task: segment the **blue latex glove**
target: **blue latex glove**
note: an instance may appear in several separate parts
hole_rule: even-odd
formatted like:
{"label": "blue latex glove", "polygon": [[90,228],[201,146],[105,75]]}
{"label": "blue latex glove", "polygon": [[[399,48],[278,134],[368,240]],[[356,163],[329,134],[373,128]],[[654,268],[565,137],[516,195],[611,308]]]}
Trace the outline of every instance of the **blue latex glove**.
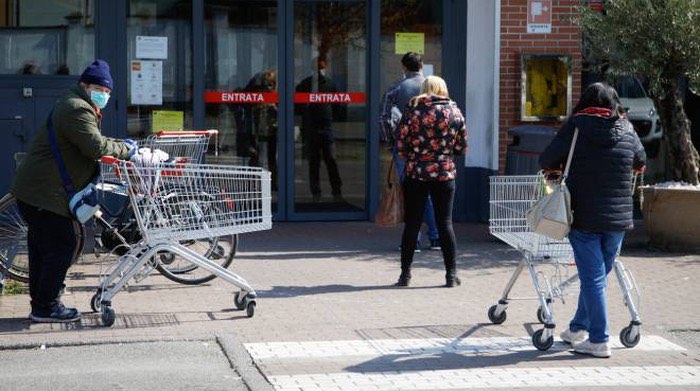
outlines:
{"label": "blue latex glove", "polygon": [[122,139],[122,141],[129,149],[127,157],[127,159],[129,159],[136,153],[138,149],[138,144],[136,140],[130,139],[126,138],[128,139]]}

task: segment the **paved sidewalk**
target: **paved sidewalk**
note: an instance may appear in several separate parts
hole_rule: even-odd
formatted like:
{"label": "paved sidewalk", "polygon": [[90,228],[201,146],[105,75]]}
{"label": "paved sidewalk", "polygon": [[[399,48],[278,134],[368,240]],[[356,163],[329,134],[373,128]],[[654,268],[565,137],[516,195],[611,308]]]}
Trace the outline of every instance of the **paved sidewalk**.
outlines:
{"label": "paved sidewalk", "polygon": [[[634,350],[620,347],[617,335],[630,321],[614,278],[610,279],[611,340],[617,344],[609,360],[586,358],[572,353],[559,341],[548,352],[539,352],[531,346],[529,335],[542,327],[536,317],[537,304],[533,301],[511,301],[504,325],[491,325],[485,312],[496,303],[520,256],[517,252],[491,238],[485,225],[457,224],[458,262],[463,285],[453,289],[443,288],[444,274],[440,252],[425,250],[416,255],[412,284],[407,288],[393,288],[398,272],[400,228],[379,228],[370,223],[276,223],[272,231],[243,236],[240,251],[231,269],[248,279],[259,295],[255,317],[248,318],[233,306],[232,287],[219,279],[203,286],[177,285],[156,274],[118,294],[113,302],[118,317],[113,328],[101,327],[98,314],[89,313],[89,301],[99,280],[100,262],[89,257],[71,270],[65,302],[87,312],[79,326],[29,324],[27,295],[0,297],[0,362],[23,362],[13,373],[15,379],[31,379],[31,371],[40,372],[41,352],[70,356],[75,348],[97,358],[94,344],[99,343],[106,361],[116,359],[115,365],[95,366],[92,376],[112,373],[134,358],[121,353],[118,343],[144,350],[143,357],[192,363],[175,367],[184,380],[192,372],[194,381],[174,386],[185,390],[202,381],[202,367],[206,362],[213,372],[211,383],[199,385],[208,389],[349,390],[468,389],[589,389],[637,390],[641,388],[700,389],[700,305],[697,299],[700,255],[672,254],[646,250],[640,233],[630,236],[621,259],[634,273],[642,292],[643,341]],[[554,304],[558,334],[575,308],[575,290],[568,301]],[[534,291],[528,275],[524,273],[515,285],[513,295],[533,297]],[[114,375],[104,388],[134,387]],[[143,389],[167,388],[156,381],[142,382]],[[144,378],[157,374],[146,367]]]}

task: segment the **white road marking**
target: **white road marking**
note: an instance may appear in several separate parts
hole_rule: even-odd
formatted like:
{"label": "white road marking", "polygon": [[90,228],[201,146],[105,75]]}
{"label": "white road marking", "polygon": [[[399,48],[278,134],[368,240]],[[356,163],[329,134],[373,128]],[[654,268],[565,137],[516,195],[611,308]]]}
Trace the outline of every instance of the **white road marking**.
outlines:
{"label": "white road marking", "polygon": [[[474,338],[452,339],[447,338],[413,339],[353,340],[325,341],[285,342],[250,343],[244,345],[254,360],[304,358],[315,358],[353,356],[374,356],[454,353],[464,355],[492,355],[522,351],[535,350],[529,337],[494,337],[492,338]],[[651,335],[643,335],[640,342],[633,351],[685,351],[685,349],[659,336]],[[555,342],[550,351],[563,351],[571,348],[555,337]],[[612,348],[617,350],[625,349],[619,341],[611,339]]]}
{"label": "white road marking", "polygon": [[646,366],[642,367],[559,367],[537,368],[487,368],[455,370],[418,371],[401,373],[391,372],[363,373],[339,373],[304,375],[281,375],[268,377],[275,389],[281,391],[294,390],[315,391],[342,390],[433,390],[483,388],[495,387],[502,388],[523,388],[528,387],[545,388],[619,386],[691,386],[700,385],[700,367],[688,366]]}

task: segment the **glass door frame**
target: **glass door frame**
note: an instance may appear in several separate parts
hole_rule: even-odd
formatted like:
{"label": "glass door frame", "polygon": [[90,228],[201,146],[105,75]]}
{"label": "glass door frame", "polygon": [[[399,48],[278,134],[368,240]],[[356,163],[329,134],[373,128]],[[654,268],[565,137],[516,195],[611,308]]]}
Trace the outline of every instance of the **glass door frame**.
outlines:
{"label": "glass door frame", "polygon": [[[281,120],[284,137],[284,144],[279,146],[280,151],[284,151],[284,161],[280,155],[280,162],[283,162],[286,182],[280,182],[284,189],[284,195],[279,198],[284,202],[285,220],[292,221],[336,221],[367,220],[374,214],[370,211],[377,201],[376,173],[377,169],[378,138],[373,130],[373,122],[377,122],[378,114],[374,113],[379,105],[379,100],[373,90],[378,88],[379,74],[378,70],[379,60],[379,0],[278,0],[279,7],[284,7],[282,14],[285,24],[282,31],[280,53],[280,113],[285,116]],[[295,179],[296,173],[294,143],[294,95],[295,91],[294,68],[294,7],[295,3],[331,2],[364,3],[367,36],[366,41],[368,53],[365,68],[367,89],[365,134],[366,145],[365,162],[365,209],[359,212],[305,213],[295,211]]]}
{"label": "glass door frame", "polygon": [[[278,124],[278,205],[273,217],[276,221],[313,221],[372,220],[376,212],[379,199],[379,176],[384,176],[379,171],[379,155],[380,149],[378,127],[379,107],[382,94],[380,83],[381,0],[276,0],[277,4],[279,113]],[[366,113],[365,210],[361,212],[305,213],[294,212],[294,81],[294,3],[311,1],[365,2],[367,26],[366,87]],[[109,136],[125,137],[127,125],[127,82],[128,74],[126,34],[127,6],[126,1],[95,2],[96,24],[96,57],[104,59],[110,63],[116,86],[113,101],[104,112],[103,132]],[[463,109],[466,95],[466,23],[466,0],[441,0],[443,4],[443,76],[447,80],[451,96]],[[201,129],[205,127],[205,83],[203,70],[205,61],[204,44],[205,37],[204,0],[192,0],[192,42],[193,92],[192,111],[194,128]]]}

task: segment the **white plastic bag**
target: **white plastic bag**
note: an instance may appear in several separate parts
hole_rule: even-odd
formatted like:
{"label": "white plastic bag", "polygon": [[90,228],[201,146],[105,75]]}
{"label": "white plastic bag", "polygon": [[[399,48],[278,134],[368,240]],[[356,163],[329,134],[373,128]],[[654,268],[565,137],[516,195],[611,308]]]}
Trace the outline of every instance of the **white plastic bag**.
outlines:
{"label": "white plastic bag", "polygon": [[130,159],[132,162],[143,165],[155,165],[159,163],[167,161],[169,159],[169,155],[165,152],[159,149],[152,150],[144,147],[139,149]]}

